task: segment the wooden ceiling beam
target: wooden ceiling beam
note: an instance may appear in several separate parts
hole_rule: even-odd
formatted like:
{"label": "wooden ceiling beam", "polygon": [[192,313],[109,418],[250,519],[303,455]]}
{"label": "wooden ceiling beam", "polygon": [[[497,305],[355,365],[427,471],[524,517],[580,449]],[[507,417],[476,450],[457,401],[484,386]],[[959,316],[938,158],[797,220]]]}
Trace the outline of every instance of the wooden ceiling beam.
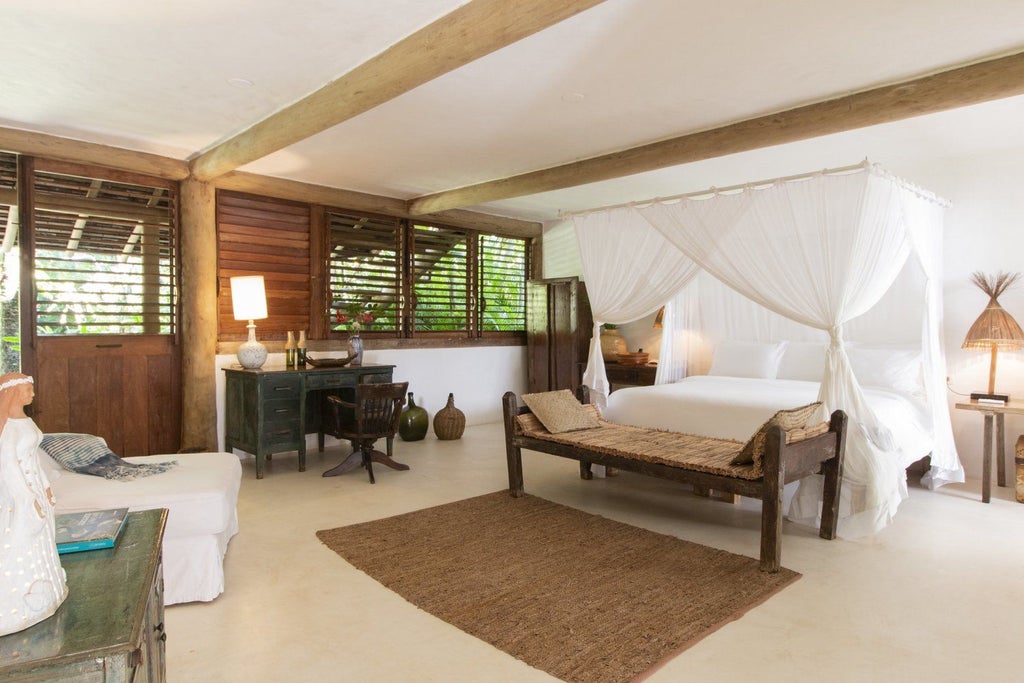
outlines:
{"label": "wooden ceiling beam", "polygon": [[208,181],[341,123],[453,70],[603,2],[599,0],[473,0],[414,33],[320,89],[198,155],[191,163],[192,177],[202,181]]}
{"label": "wooden ceiling beam", "polygon": [[188,177],[189,169],[185,161],[158,155],[28,131],[0,127],[0,150],[15,152],[24,155],[108,167],[162,178],[167,180],[178,181]]}
{"label": "wooden ceiling beam", "polygon": [[411,201],[408,210],[412,216],[572,187],[761,148],[803,140],[1024,94],[1024,53],[1017,53],[890,85],[884,86],[743,121],[541,170],[422,196]]}

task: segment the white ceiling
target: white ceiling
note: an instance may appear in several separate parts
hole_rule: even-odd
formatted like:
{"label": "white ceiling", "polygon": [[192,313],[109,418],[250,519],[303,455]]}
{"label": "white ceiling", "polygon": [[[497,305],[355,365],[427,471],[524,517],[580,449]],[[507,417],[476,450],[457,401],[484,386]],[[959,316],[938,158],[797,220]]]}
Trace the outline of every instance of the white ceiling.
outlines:
{"label": "white ceiling", "polygon": [[[1024,3],[1019,0],[788,0],[779,3],[760,0],[607,0],[603,4],[422,86],[338,126],[246,166],[242,170],[404,199],[568,162],[724,124],[1002,54],[1024,50]],[[180,2],[121,0],[6,0],[0,4],[4,57],[0,62],[0,124],[186,159],[313,91],[407,35],[463,4],[463,0],[184,0]],[[889,165],[907,159],[947,158],[981,150],[1024,146],[1024,97],[560,191],[497,202],[479,208],[494,213],[542,220],[554,218],[560,210],[578,210],[856,162],[866,157]],[[230,84],[232,78],[251,81],[250,88]]]}

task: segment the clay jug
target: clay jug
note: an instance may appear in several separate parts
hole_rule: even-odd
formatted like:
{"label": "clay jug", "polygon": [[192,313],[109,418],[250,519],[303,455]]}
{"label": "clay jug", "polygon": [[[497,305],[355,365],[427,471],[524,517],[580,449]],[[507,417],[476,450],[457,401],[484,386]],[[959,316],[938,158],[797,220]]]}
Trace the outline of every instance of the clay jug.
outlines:
{"label": "clay jug", "polygon": [[400,414],[399,425],[399,436],[405,441],[411,441],[422,440],[425,436],[429,427],[429,416],[426,410],[416,405],[414,401],[413,393],[409,391],[407,405]]}
{"label": "clay jug", "polygon": [[434,433],[439,440],[453,440],[461,438],[464,432],[466,419],[465,415],[462,411],[455,407],[454,402],[453,394],[450,393],[445,407],[440,410],[434,417],[433,424]]}

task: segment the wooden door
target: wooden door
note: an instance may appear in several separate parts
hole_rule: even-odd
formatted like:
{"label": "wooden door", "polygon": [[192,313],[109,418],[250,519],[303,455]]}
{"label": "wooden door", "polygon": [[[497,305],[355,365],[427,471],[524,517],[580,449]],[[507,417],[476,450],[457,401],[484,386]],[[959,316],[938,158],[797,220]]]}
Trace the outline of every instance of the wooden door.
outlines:
{"label": "wooden door", "polygon": [[43,432],[69,432],[93,434],[104,438],[112,451],[121,456],[174,453],[179,449],[181,416],[180,401],[180,348],[171,336],[112,335],[108,336],[37,337],[34,369],[36,396],[33,407],[33,418]]}
{"label": "wooden door", "polygon": [[530,392],[568,389],[575,392],[580,383],[581,363],[585,363],[591,335],[592,318],[584,284],[575,277],[527,281],[527,316],[528,386]]}
{"label": "wooden door", "polygon": [[181,358],[177,335],[178,245],[176,230],[177,184],[170,181],[65,162],[20,157],[19,178],[21,285],[21,367],[35,378],[36,397],[31,409],[33,418],[43,432],[81,432],[103,437],[112,451],[121,456],[173,453],[179,449],[181,426]]}

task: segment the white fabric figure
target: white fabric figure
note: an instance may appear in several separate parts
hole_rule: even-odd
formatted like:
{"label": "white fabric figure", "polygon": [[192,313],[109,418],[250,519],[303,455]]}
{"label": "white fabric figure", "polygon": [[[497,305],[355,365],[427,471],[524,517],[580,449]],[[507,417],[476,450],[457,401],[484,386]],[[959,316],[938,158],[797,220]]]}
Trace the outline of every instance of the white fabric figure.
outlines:
{"label": "white fabric figure", "polygon": [[31,419],[25,415],[24,408],[34,397],[31,378],[17,373],[10,373],[0,378],[0,636],[23,630],[53,615],[67,595],[65,573],[60,563],[55,542],[54,503],[50,486],[36,455],[42,434]]}

